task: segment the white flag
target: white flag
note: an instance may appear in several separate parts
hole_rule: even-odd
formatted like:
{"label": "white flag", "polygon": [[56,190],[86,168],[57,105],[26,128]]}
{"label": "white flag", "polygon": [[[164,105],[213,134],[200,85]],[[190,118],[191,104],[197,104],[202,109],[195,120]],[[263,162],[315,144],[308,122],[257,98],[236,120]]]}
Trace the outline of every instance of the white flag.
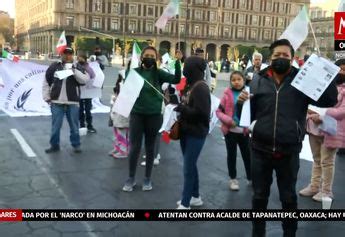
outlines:
{"label": "white flag", "polygon": [[295,50],[297,50],[305,40],[307,38],[308,34],[308,28],[309,20],[307,10],[305,6],[304,6],[299,13],[286,29],[280,37],[279,39],[288,39]]}
{"label": "white flag", "polygon": [[174,17],[174,16],[179,14],[179,0],[171,0],[170,2],[164,10],[163,13],[157,21],[155,25],[157,28],[162,29],[165,27],[168,21],[169,20]]}
{"label": "white flag", "polygon": [[65,31],[63,31],[59,39],[58,43],[56,47],[57,52],[60,54],[62,54],[62,53],[67,46],[67,41],[65,35]]}
{"label": "white flag", "polygon": [[339,6],[338,7],[338,11],[341,12],[345,12],[345,0],[340,0]]}

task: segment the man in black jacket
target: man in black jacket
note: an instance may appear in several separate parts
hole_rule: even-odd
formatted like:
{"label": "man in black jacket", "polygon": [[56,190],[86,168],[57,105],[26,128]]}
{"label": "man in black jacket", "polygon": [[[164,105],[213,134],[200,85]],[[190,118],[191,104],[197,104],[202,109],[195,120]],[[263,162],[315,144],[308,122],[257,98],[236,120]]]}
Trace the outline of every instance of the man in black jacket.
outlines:
{"label": "man in black jacket", "polygon": [[[299,154],[302,147],[302,143],[305,133],[305,123],[308,104],[312,104],[321,107],[331,107],[335,105],[337,101],[337,90],[333,81],[318,101],[314,101],[292,86],[291,83],[298,72],[298,70],[291,66],[294,54],[294,50],[289,41],[285,39],[275,41],[270,47],[271,59],[271,66],[257,74],[250,85],[253,96],[250,100],[251,104],[251,114],[252,124],[250,129],[252,132],[252,176],[254,193],[252,201],[252,208],[255,210],[266,210],[269,197],[273,170],[275,170],[280,198],[283,210],[293,210],[297,209],[297,197],[295,189],[299,167]],[[297,220],[284,220],[282,224],[284,232],[284,237],[292,237],[296,235],[297,227]],[[265,221],[257,220],[253,222],[253,236],[258,237],[265,236]],[[238,102],[241,103],[249,98],[248,92],[241,92]]]}
{"label": "man in black jacket", "polygon": [[[52,126],[50,142],[51,147],[45,150],[46,153],[52,153],[60,150],[60,131],[62,126],[64,114],[66,115],[70,128],[70,140],[75,152],[80,153],[79,118],[80,85],[85,84],[90,78],[88,74],[83,69],[72,66],[73,60],[73,50],[70,48],[66,48],[63,53],[61,58],[61,62],[55,62],[49,66],[47,70],[42,90],[44,100],[51,105],[52,121]],[[65,78],[59,78],[59,72],[64,70],[72,70],[73,74]]]}

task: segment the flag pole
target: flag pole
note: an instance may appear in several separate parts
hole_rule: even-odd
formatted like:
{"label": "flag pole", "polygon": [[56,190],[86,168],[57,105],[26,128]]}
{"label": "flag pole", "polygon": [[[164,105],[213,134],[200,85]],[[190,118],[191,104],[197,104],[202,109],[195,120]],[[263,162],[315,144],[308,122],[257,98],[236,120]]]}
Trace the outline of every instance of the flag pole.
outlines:
{"label": "flag pole", "polygon": [[177,28],[178,32],[178,40],[179,44],[178,48],[180,52],[181,50],[181,39],[180,24],[180,4],[179,0],[178,0],[179,4],[178,2],[178,30]]}
{"label": "flag pole", "polygon": [[316,48],[317,48],[318,55],[321,56],[320,48],[319,47],[315,34],[311,21],[309,21],[309,24],[312,31],[313,36],[315,43]]}

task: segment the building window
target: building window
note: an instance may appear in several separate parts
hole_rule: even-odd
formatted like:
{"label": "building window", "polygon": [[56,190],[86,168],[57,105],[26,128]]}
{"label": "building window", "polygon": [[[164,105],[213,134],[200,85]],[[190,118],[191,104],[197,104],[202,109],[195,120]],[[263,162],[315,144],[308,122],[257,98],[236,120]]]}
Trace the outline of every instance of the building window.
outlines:
{"label": "building window", "polygon": [[195,3],[198,4],[203,4],[204,2],[204,0],[195,0]]}
{"label": "building window", "polygon": [[265,30],[264,33],[264,40],[270,40],[271,38],[271,31],[269,30]]}
{"label": "building window", "polygon": [[226,23],[230,23],[231,21],[231,13],[230,12],[226,12],[225,15],[225,19],[224,19]]}
{"label": "building window", "polygon": [[238,15],[239,19],[238,17],[238,23],[240,24],[244,24],[245,22],[245,15],[244,14],[240,14]]}
{"label": "building window", "polygon": [[194,27],[194,34],[196,35],[200,35],[200,27],[201,26],[197,25],[195,26]]}
{"label": "building window", "polygon": [[202,12],[198,10],[196,10],[195,13],[195,19],[197,20],[201,20],[202,18]]}
{"label": "building window", "polygon": [[185,33],[185,25],[180,25],[180,33]]}
{"label": "building window", "polygon": [[100,29],[101,23],[101,19],[99,18],[94,18],[92,24],[92,28],[96,29]]}
{"label": "building window", "polygon": [[216,31],[215,27],[210,27],[209,30],[209,35],[212,36],[216,36]]}
{"label": "building window", "polygon": [[132,15],[136,15],[137,13],[137,5],[133,4],[130,4],[129,7],[129,14]]}
{"label": "building window", "polygon": [[266,5],[266,11],[272,11],[272,1],[271,0],[267,0]]}
{"label": "building window", "polygon": [[211,0],[211,5],[214,6],[218,6],[218,1],[216,0]]}
{"label": "building window", "polygon": [[243,28],[238,28],[237,33],[237,38],[243,38],[244,35]]}
{"label": "building window", "polygon": [[186,9],[182,8],[179,12],[179,13],[181,17],[182,18],[186,18]]}
{"label": "building window", "polygon": [[129,24],[129,28],[128,29],[132,32],[136,31],[137,29],[136,30],[137,26],[136,21],[130,21]]}
{"label": "building window", "polygon": [[74,26],[74,17],[72,16],[67,16],[66,19],[66,25],[69,26]]}
{"label": "building window", "polygon": [[280,13],[284,13],[285,11],[285,3],[279,3],[279,11]]}
{"label": "building window", "polygon": [[271,26],[271,17],[266,16],[265,19],[265,26]]}
{"label": "building window", "polygon": [[66,0],[66,9],[74,9],[74,0]]}
{"label": "building window", "polygon": [[230,5],[231,7],[232,0],[225,0],[225,6],[229,7]]}
{"label": "building window", "polygon": [[118,3],[114,1],[112,4],[112,12],[118,14],[120,14],[120,3]]}
{"label": "building window", "polygon": [[111,23],[111,30],[115,30],[115,31],[119,30],[119,20],[115,19],[117,20],[112,20]]}
{"label": "building window", "polygon": [[153,23],[151,22],[147,22],[146,27],[146,32],[151,33],[153,32]]}
{"label": "building window", "polygon": [[254,10],[256,11],[260,11],[260,1],[259,0],[255,0],[254,3]]}
{"label": "building window", "polygon": [[257,38],[257,30],[251,30],[251,34],[250,37],[252,40],[256,40]]}
{"label": "building window", "polygon": [[216,17],[216,12],[212,11],[210,13],[210,21],[216,21],[217,20]]}
{"label": "building window", "polygon": [[240,7],[241,9],[245,9],[247,6],[247,0],[240,0]]}
{"label": "building window", "polygon": [[282,31],[277,31],[276,38],[278,38],[282,35]]}
{"label": "building window", "polygon": [[154,16],[154,7],[152,6],[147,6],[147,16],[152,17]]}
{"label": "building window", "polygon": [[258,18],[260,18],[256,15],[253,15],[252,18],[252,24],[254,25],[258,25]]}
{"label": "building window", "polygon": [[224,31],[223,36],[225,37],[229,37],[229,28],[224,28]]}
{"label": "building window", "polygon": [[284,18],[280,17],[278,19],[278,27],[283,27],[284,25]]}
{"label": "building window", "polygon": [[93,9],[95,11],[100,12],[102,7],[102,3],[101,0],[94,0]]}
{"label": "building window", "polygon": [[166,33],[170,33],[170,24],[169,23],[167,24],[166,25],[163,31]]}

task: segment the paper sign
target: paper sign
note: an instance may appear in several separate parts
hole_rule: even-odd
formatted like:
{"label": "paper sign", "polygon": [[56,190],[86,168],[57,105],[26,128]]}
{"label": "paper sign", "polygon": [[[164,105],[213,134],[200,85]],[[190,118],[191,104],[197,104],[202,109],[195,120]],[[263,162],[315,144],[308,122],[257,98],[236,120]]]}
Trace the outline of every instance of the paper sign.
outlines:
{"label": "paper sign", "polygon": [[[249,127],[251,123],[251,114],[250,99],[246,101],[245,101],[243,105],[241,114],[240,123],[239,125],[242,127]],[[247,91],[250,96],[250,89],[249,87],[245,87],[245,91]]]}
{"label": "paper sign", "polygon": [[73,69],[68,69],[66,70],[56,71],[54,75],[54,77],[56,77],[60,79],[61,80],[68,78],[70,76],[74,75],[73,71],[71,70]]}
{"label": "paper sign", "polygon": [[144,79],[133,69],[131,69],[126,78],[125,82],[121,88],[120,92],[115,102],[114,107],[114,111],[119,114],[127,118],[128,118],[133,107],[136,101],[139,96],[142,89],[144,85]]}
{"label": "paper sign", "polygon": [[309,97],[315,101],[319,101],[318,100],[338,73],[340,69],[339,67],[335,65],[330,61],[324,58],[318,56],[314,54],[312,54],[302,67],[291,84],[293,86]]}
{"label": "paper sign", "polygon": [[159,131],[161,133],[164,131],[170,131],[171,129],[171,128],[177,119],[177,112],[173,110],[177,105],[169,104],[165,107],[163,118],[163,121],[162,126]]}
{"label": "paper sign", "polygon": [[92,86],[93,84],[93,86],[98,88],[102,88],[104,81],[105,77],[103,72],[100,67],[98,62],[92,62],[88,64],[91,67],[95,74],[95,78],[93,80]]}
{"label": "paper sign", "polygon": [[218,117],[216,116],[216,112],[218,108],[220,103],[220,99],[215,96],[212,94],[210,95],[211,99],[211,108],[210,121],[209,128],[209,132],[210,134],[215,127],[218,121]]}

